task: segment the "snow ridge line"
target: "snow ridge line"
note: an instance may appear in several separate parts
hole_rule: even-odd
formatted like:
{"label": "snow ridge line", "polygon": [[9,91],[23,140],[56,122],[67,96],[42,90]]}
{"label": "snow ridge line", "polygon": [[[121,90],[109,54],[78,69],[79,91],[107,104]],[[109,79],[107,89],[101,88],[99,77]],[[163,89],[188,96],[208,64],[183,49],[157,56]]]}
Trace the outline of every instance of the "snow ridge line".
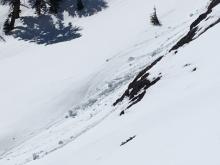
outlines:
{"label": "snow ridge line", "polygon": [[[113,103],[113,106],[115,106],[126,98],[130,99],[128,104],[129,104],[126,109],[121,111],[120,116],[125,114],[125,111],[142,100],[146,93],[146,90],[158,82],[162,77],[162,73],[159,74],[158,77],[154,77],[152,82],[147,78],[150,74],[148,71],[158,64],[158,62],[162,60],[165,55],[164,55],[155,60],[152,64],[148,66],[139,73],[136,77],[128,86],[128,87],[122,96]],[[178,51],[177,50],[186,44],[196,39],[208,30],[213,27],[220,22],[220,18],[211,22],[207,27],[198,27],[199,25],[202,21],[206,21],[210,19],[214,19],[212,17],[208,17],[208,15],[212,13],[214,7],[215,7],[220,4],[220,0],[212,0],[212,1],[209,5],[207,11],[199,16],[190,26],[190,31],[184,36],[170,49],[168,54],[173,51],[175,51],[174,53],[175,55]]]}
{"label": "snow ridge line", "polygon": [[198,27],[201,22],[203,21],[207,21],[211,17],[207,18],[209,14],[211,14],[213,10],[213,8],[220,4],[220,0],[213,0],[208,7],[207,11],[199,16],[190,26],[190,29],[188,33],[183,37],[171,48],[169,52],[174,51],[178,49],[186,44],[191,42],[192,41],[196,39],[204,33],[209,29],[211,28],[220,22],[220,18],[215,21],[209,25],[209,26],[204,29],[201,29]]}

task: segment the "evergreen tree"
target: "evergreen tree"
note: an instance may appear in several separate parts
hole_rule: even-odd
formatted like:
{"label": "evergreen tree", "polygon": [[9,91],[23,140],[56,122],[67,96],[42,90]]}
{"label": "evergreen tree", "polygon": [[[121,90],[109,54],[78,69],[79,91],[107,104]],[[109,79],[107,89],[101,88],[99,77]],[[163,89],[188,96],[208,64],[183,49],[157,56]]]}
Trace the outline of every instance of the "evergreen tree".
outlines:
{"label": "evergreen tree", "polygon": [[36,11],[36,12],[37,15],[41,15],[43,10],[45,13],[46,9],[46,2],[43,0],[36,0],[34,6],[34,7]]}
{"label": "evergreen tree", "polygon": [[156,8],[154,6],[154,11],[152,15],[151,16],[151,20],[150,18],[151,23],[155,26],[162,26],[162,25],[157,16]]}
{"label": "evergreen tree", "polygon": [[16,19],[20,17],[20,11],[21,13],[20,7],[21,3],[20,0],[11,0],[10,4],[12,12],[10,13],[12,14],[10,14],[13,19]]}
{"label": "evergreen tree", "polygon": [[10,3],[10,8],[11,12],[6,20],[4,24],[3,31],[4,29],[5,34],[8,34],[10,31],[14,29],[15,21],[16,19],[20,17],[20,11],[21,13],[20,6],[21,5],[20,0],[11,0]]}
{"label": "evergreen tree", "polygon": [[80,11],[84,9],[84,3],[83,5],[82,0],[77,0],[77,10]]}
{"label": "evergreen tree", "polygon": [[6,35],[13,29],[10,24],[9,18],[7,18],[3,26],[3,30]]}
{"label": "evergreen tree", "polygon": [[59,4],[61,0],[49,0],[50,9],[49,7],[49,9],[50,13],[57,14],[58,13],[59,5]]}

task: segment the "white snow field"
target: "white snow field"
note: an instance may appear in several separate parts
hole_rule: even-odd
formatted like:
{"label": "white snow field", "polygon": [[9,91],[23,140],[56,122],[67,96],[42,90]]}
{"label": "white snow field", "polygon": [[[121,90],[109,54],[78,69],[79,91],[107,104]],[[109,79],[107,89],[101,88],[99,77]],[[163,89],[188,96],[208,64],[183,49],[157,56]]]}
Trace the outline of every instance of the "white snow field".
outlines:
{"label": "white snow field", "polygon": [[[220,70],[219,43],[220,23],[207,30],[210,25],[217,23],[220,17],[220,4],[214,7],[205,19],[198,23],[197,32],[192,41],[174,51],[169,51],[179,40],[189,32],[191,23],[207,10],[211,0],[165,0],[106,0],[108,7],[89,17],[72,17],[65,14],[64,23],[72,22],[72,24],[81,28],[81,37],[69,41],[48,45],[37,44],[13,38],[0,33],[0,165],[74,165],[118,165],[122,164],[131,165],[209,165],[220,165],[220,101]],[[161,80],[146,90],[144,98],[129,109],[126,108],[129,103],[128,97],[116,106],[112,105],[124,92],[140,71],[162,56],[162,60],[149,70],[151,80],[161,74]],[[158,16],[162,23],[161,27],[152,26],[150,22],[150,16],[155,5],[157,9]],[[8,6],[0,6],[0,31],[8,12]],[[22,16],[29,16],[34,15],[34,10],[22,7]],[[125,110],[125,114],[121,116],[118,114]],[[73,116],[67,115],[70,110]],[[22,24],[21,20],[16,24]]]}

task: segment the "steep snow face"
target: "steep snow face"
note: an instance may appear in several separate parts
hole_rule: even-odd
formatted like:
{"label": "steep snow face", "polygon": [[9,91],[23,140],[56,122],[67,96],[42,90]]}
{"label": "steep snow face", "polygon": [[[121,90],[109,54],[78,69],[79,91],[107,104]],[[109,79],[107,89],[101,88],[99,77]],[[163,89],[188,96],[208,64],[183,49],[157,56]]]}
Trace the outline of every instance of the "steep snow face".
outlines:
{"label": "steep snow face", "polygon": [[[3,151],[12,145],[17,144],[40,131],[39,129],[52,124],[57,121],[59,117],[63,118],[65,112],[85,98],[86,101],[88,97],[84,94],[93,95],[100,86],[104,86],[107,80],[102,76],[117,72],[118,68],[122,63],[126,62],[128,57],[120,58],[121,54],[126,54],[125,49],[128,53],[134,45],[152,39],[156,34],[163,30],[153,30],[149,23],[149,16],[154,5],[158,6],[158,11],[164,24],[164,26],[176,9],[176,13],[181,13],[177,7],[176,2],[171,0],[167,2],[167,6],[163,1],[141,1],[137,3],[130,1],[124,2],[116,0],[114,1],[107,1],[109,7],[96,15],[84,18],[73,18],[66,16],[64,23],[73,22],[73,25],[81,27],[81,31],[82,37],[69,42],[65,42],[54,45],[44,46],[16,40],[11,37],[2,36],[7,42],[1,41],[0,48],[0,73],[1,77],[0,86],[0,108],[1,115],[0,118],[1,123],[0,126],[1,131],[0,142],[1,150]],[[1,29],[8,12],[8,6],[1,6],[1,12],[0,27]],[[33,11],[23,6],[21,16],[33,16]],[[115,57],[113,62],[109,63],[109,67],[102,67],[106,64],[106,59],[110,59]],[[96,74],[101,68],[105,68],[102,73]],[[144,49],[139,51],[142,54],[147,51]],[[17,24],[20,25],[21,21],[17,20]],[[22,4],[27,4],[23,0]],[[184,11],[188,18],[188,13]],[[97,75],[95,79],[92,78]]]}
{"label": "steep snow face", "polygon": [[[80,32],[82,37],[71,41],[45,46],[21,41],[2,35],[6,42],[2,41],[0,45],[0,130],[0,152],[4,153],[0,158],[0,164],[11,165],[29,163],[35,165],[64,164],[68,165],[73,163],[85,165],[90,164],[207,164],[219,164],[219,133],[218,129],[219,107],[218,100],[219,96],[218,61],[218,49],[217,44],[218,24],[198,39],[179,49],[177,54],[168,51],[188,32],[191,23],[201,14],[205,11],[210,1],[195,0],[192,5],[190,0],[183,1],[173,0],[164,1],[160,0],[140,0],[136,1],[130,0],[107,0],[108,8],[90,17],[75,18],[65,15],[65,23],[71,22],[75,25],[83,28]],[[125,112],[124,116],[119,117],[120,112],[128,107],[128,99],[124,101],[115,107],[111,105],[123,94],[129,83],[136,77],[136,75],[160,56],[164,56],[162,60],[150,70],[149,80],[153,80],[158,74],[162,76],[161,80],[149,89],[141,102]],[[150,26],[149,17],[155,5],[157,7],[158,15],[163,25],[161,28]],[[219,6],[217,6],[209,16],[208,21],[201,22],[198,29],[202,30],[219,18]],[[7,14],[6,6],[0,8],[5,10],[0,20],[1,26]],[[33,11],[27,9],[21,14],[25,16],[32,15]],[[69,109],[74,117],[65,118]]]}
{"label": "steep snow face", "polygon": [[[218,127],[220,114],[219,110],[220,106],[219,101],[219,78],[215,75],[219,74],[219,60],[217,39],[218,41],[219,24],[197,40],[179,51],[177,55],[167,57],[151,71],[153,75],[163,71],[163,77],[160,82],[150,89],[142,101],[138,104],[130,109],[124,116],[120,117],[117,115],[121,112],[119,110],[107,120],[86,134],[80,139],[56,153],[53,154],[47,158],[32,163],[35,165],[55,163],[59,164],[64,160],[70,160],[70,165],[73,161],[82,164],[104,164],[108,165],[113,164],[153,164],[157,165],[162,164],[168,165],[185,164],[219,164],[220,145],[219,140],[220,131]],[[135,139],[120,147],[121,142],[125,141],[136,134]],[[193,71],[195,67],[197,70]]]}

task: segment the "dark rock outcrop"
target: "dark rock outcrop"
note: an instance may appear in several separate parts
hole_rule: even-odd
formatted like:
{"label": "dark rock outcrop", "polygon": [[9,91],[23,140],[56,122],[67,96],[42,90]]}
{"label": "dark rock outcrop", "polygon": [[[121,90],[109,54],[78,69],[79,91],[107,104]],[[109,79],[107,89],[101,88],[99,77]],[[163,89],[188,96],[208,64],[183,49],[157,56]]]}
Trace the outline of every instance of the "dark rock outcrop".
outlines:
{"label": "dark rock outcrop", "polygon": [[[198,26],[202,21],[206,21],[209,14],[212,13],[213,8],[219,4],[220,2],[220,0],[212,0],[208,7],[206,12],[202,14],[190,25],[190,29],[188,33],[177,42],[170,50],[170,52],[178,49],[184,45],[188,43],[189,43],[197,38],[209,29],[215,25],[220,22],[220,19],[217,19],[219,20],[213,22],[208,26],[201,31],[199,30],[202,30],[198,28]],[[195,39],[196,34],[198,34],[196,38]]]}
{"label": "dark rock outcrop", "polygon": [[[152,80],[151,80],[148,78],[150,74],[148,71],[155,66],[158,62],[162,60],[163,56],[162,56],[158,58],[138,74],[134,80],[130,83],[127,89],[122,96],[118,99],[116,101],[113,105],[115,106],[121,102],[126,98],[128,98],[130,101],[128,106],[127,109],[134,105],[143,99],[144,95],[146,94],[146,90],[158,82],[161,78],[161,76],[156,77]],[[122,115],[124,114],[124,111],[123,111],[119,114]]]}

